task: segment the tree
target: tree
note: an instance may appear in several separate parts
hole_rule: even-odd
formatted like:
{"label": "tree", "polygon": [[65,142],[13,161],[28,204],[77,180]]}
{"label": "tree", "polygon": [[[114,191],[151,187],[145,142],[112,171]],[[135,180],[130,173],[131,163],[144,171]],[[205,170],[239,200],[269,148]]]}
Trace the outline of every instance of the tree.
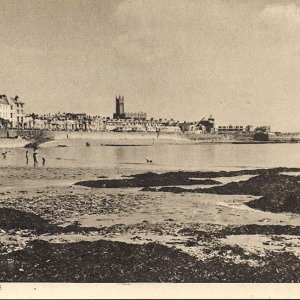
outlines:
{"label": "tree", "polygon": [[1,128],[3,128],[7,130],[10,124],[11,124],[9,120],[1,118],[0,119]]}

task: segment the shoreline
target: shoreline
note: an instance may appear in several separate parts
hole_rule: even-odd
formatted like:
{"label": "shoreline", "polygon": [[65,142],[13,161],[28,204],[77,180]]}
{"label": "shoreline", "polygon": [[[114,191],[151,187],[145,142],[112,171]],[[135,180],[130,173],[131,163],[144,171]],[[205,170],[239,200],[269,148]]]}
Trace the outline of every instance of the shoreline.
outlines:
{"label": "shoreline", "polygon": [[[142,281],[161,282],[260,282],[265,279],[269,282],[300,282],[300,276],[296,271],[300,263],[299,243],[300,229],[300,215],[283,212],[275,213],[251,208],[246,203],[257,200],[257,196],[237,194],[232,188],[229,195],[215,194],[197,193],[187,190],[183,193],[141,191],[141,187],[124,187],[129,186],[164,185],[164,181],[171,185],[181,184],[183,179],[188,186],[194,178],[213,178],[220,183],[210,182],[215,186],[233,187],[245,189],[248,184],[260,184],[261,180],[250,179],[244,175],[271,174],[275,180],[278,173],[299,172],[300,168],[285,168],[231,171],[214,171],[178,172],[171,172],[155,175],[150,173],[128,176],[125,170],[120,170],[119,177],[122,183],[111,178],[112,170],[52,168],[50,172],[48,168],[16,168],[2,167],[0,202],[0,261],[2,268],[0,275],[0,281],[105,282],[137,282]],[[112,188],[86,188],[74,184],[79,181],[101,179],[104,184],[112,183]],[[143,184],[132,184],[124,176],[137,180],[146,178]],[[132,264],[125,263],[129,260],[133,259]],[[287,179],[280,175],[278,179]],[[93,258],[90,265],[89,257]],[[157,273],[150,270],[153,267]],[[148,261],[158,262],[153,264]],[[137,271],[134,266],[139,266]]]}
{"label": "shoreline", "polygon": [[30,143],[30,140],[27,140],[23,138],[0,138],[0,148],[8,149],[17,148],[22,148],[26,146],[26,145]]}

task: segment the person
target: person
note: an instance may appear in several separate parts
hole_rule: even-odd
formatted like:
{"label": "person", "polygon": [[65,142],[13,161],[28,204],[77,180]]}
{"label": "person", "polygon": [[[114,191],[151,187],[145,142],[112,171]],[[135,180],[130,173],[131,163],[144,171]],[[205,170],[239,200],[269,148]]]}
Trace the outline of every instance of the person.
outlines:
{"label": "person", "polygon": [[38,157],[37,159],[38,152],[37,148],[35,148],[33,154],[34,165],[35,167],[38,163]]}
{"label": "person", "polygon": [[28,153],[28,149],[26,152],[26,164],[28,164],[29,160]]}
{"label": "person", "polygon": [[157,139],[159,137],[160,133],[160,129],[159,128],[156,130],[157,134]]}
{"label": "person", "polygon": [[46,160],[43,156],[42,161],[43,165],[45,165]]}
{"label": "person", "polygon": [[6,158],[7,151],[6,151],[2,153],[3,159],[7,159]]}

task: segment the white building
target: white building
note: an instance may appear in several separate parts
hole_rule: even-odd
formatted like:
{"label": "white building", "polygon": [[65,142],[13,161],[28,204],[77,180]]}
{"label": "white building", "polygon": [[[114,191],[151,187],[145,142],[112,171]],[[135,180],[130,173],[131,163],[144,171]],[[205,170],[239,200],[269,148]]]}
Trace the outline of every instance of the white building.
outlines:
{"label": "white building", "polygon": [[[10,109],[10,105],[6,96],[4,95],[0,95],[0,119],[3,119],[7,121],[10,121],[10,113],[11,113]],[[0,122],[0,127],[1,127],[5,126],[4,122]]]}
{"label": "white building", "polygon": [[6,95],[2,95],[2,99],[6,99],[4,100],[8,102],[9,108],[4,108],[7,110],[7,114],[5,118],[9,120],[11,129],[12,128],[24,128],[24,124],[26,123],[26,115],[24,112],[24,107],[25,103],[21,101],[20,100],[18,96],[12,97],[7,98]]}
{"label": "white building", "polygon": [[181,129],[177,126],[161,126],[160,128],[159,126],[159,130],[160,132],[173,133],[181,133]]}

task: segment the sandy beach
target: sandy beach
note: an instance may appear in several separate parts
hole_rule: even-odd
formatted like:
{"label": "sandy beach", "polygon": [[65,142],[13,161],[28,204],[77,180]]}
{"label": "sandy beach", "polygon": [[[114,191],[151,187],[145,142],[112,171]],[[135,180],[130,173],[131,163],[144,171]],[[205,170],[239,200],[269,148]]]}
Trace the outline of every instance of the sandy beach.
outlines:
{"label": "sandy beach", "polygon": [[[113,247],[120,244],[131,249],[122,259],[135,253],[141,247],[139,251],[147,256],[149,245],[153,245],[153,252],[159,251],[158,259],[163,259],[160,265],[166,267],[163,262],[170,255],[184,255],[182,264],[176,266],[182,269],[187,261],[195,265],[205,263],[209,271],[215,259],[219,261],[218,266],[222,269],[222,265],[231,265],[231,269],[244,267],[243,273],[238,276],[233,274],[225,274],[221,279],[213,273],[198,272],[192,279],[184,273],[176,278],[161,272],[160,279],[151,273],[141,277],[127,266],[127,271],[133,275],[125,280],[139,281],[152,281],[187,282],[197,280],[212,282],[221,280],[229,282],[242,281],[261,282],[262,278],[256,276],[254,270],[265,270],[265,266],[275,259],[282,263],[281,255],[291,255],[291,265],[299,264],[300,250],[300,216],[289,212],[275,213],[251,208],[245,204],[261,197],[250,195],[229,195],[186,192],[182,193],[141,191],[140,187],[91,188],[73,184],[82,181],[93,180],[98,181],[125,180],[124,176],[130,176],[122,171],[86,168],[51,168],[41,166],[37,168],[31,167],[1,167],[1,182],[0,205],[2,215],[20,213],[19,219],[23,221],[1,229],[0,236],[1,264],[10,259],[19,266],[21,252],[36,251],[41,254],[43,247],[63,247],[64,251],[70,251],[69,247],[76,247],[72,251],[81,251],[80,243],[85,242],[87,249],[106,241]],[[215,172],[213,177],[220,182],[216,185],[200,185],[202,189],[250,181],[253,175],[218,174]],[[13,280],[31,281],[42,274],[45,266],[32,270],[29,266],[33,261],[21,259],[23,263],[22,271],[17,272]],[[107,281],[106,275],[100,272],[96,277],[87,279],[85,273],[75,279],[66,273],[63,278],[56,277],[58,270],[43,275],[46,281],[64,280],[87,281]],[[295,276],[289,277],[284,273],[275,279],[284,282],[300,278]],[[3,270],[2,280],[12,280]],[[144,261],[141,271],[149,266],[148,262]],[[121,259],[123,253],[116,253],[115,259]],[[81,260],[82,268],[84,271],[87,263]],[[114,282],[122,280],[115,273]],[[64,262],[70,266],[73,264],[71,259]],[[300,171],[292,170],[294,175]],[[270,277],[270,283],[276,278]]]}
{"label": "sandy beach", "polygon": [[17,148],[21,148],[23,147],[30,142],[29,140],[21,138],[0,138],[0,149],[2,148],[6,149]]}

